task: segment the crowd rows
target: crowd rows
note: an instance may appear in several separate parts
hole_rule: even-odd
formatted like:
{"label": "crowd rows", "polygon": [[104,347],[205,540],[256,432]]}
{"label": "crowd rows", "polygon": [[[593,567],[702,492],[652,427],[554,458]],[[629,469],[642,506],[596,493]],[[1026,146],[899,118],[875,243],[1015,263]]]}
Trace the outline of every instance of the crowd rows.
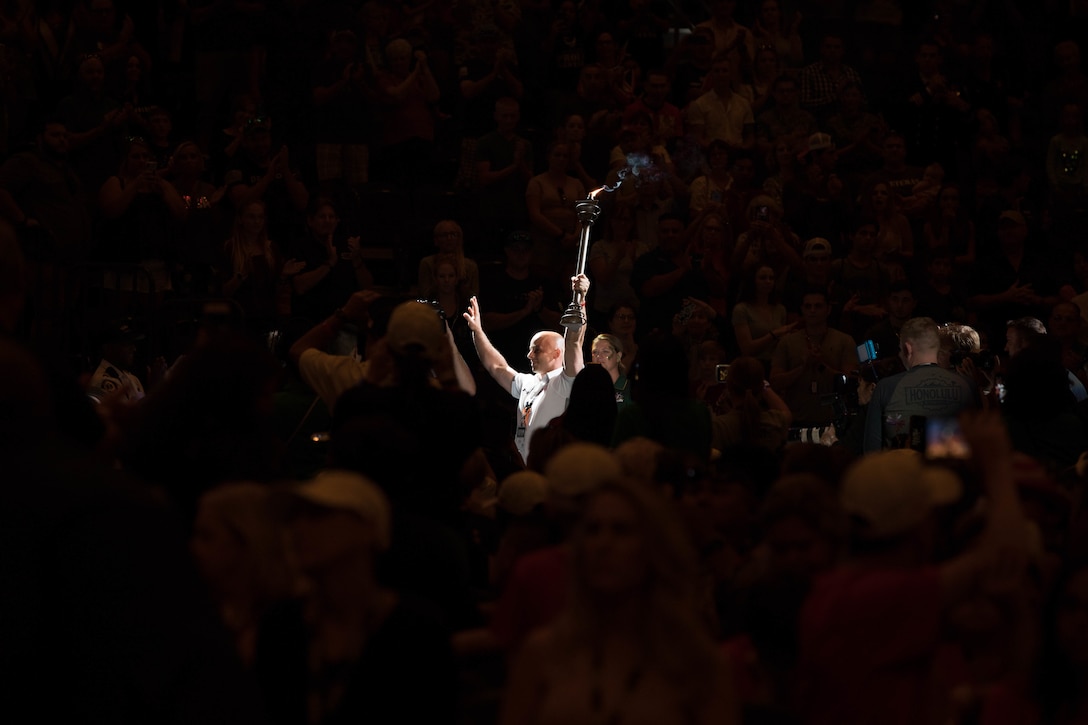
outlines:
{"label": "crowd rows", "polygon": [[4,702],[36,708],[41,720],[330,723],[351,722],[1088,723],[1088,541],[1083,509],[1088,445],[1088,149],[1084,3],[738,0],[456,0],[449,2],[210,0],[0,2],[0,330],[0,438],[7,504],[0,508]]}

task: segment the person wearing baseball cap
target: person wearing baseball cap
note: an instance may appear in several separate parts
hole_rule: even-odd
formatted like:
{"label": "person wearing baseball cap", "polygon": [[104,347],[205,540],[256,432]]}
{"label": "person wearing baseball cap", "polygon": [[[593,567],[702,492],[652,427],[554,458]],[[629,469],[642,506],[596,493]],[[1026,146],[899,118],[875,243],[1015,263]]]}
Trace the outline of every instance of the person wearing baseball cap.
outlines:
{"label": "person wearing baseball cap", "polygon": [[261,684],[266,704],[281,722],[382,722],[450,722],[456,708],[456,674],[446,628],[430,608],[381,584],[377,574],[378,559],[391,543],[392,514],[389,502],[380,488],[361,474],[346,470],[324,470],[299,485],[281,491],[288,545],[306,582],[301,596],[264,616],[258,637],[255,670],[262,673]]}
{"label": "person wearing baseball cap", "polygon": [[933,722],[932,715],[942,703],[933,698],[934,665],[940,645],[944,615],[949,609],[981,592],[1013,592],[1023,585],[1030,541],[1029,530],[1022,515],[1013,480],[1012,447],[999,412],[986,412],[961,416],[963,435],[975,454],[973,460],[985,495],[986,526],[972,547],[940,562],[935,557],[941,508],[960,500],[965,488],[951,469],[926,462],[913,450],[893,450],[867,455],[847,470],[840,485],[839,501],[849,520],[849,559],[816,579],[800,616],[801,718],[808,723],[882,722],[900,724]]}

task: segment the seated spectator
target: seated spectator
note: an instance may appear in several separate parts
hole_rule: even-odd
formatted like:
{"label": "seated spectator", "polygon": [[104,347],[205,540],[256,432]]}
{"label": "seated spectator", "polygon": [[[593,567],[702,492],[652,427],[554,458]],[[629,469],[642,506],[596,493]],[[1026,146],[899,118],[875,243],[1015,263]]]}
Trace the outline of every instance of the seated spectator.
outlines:
{"label": "seated spectator", "polygon": [[635,337],[637,328],[638,312],[633,300],[626,300],[613,305],[609,312],[607,319],[607,330],[620,341],[622,352],[622,363],[625,368],[631,371],[636,360],[639,347]]}
{"label": "seated spectator", "polygon": [[831,278],[830,273],[832,258],[832,245],[825,239],[816,237],[806,241],[803,250],[801,268],[790,268],[781,297],[788,312],[800,309],[801,299],[806,291],[812,289],[820,289],[830,293]]}
{"label": "seated spectator", "polygon": [[922,200],[913,199],[913,188],[922,180],[923,172],[921,168],[907,164],[907,151],[905,138],[900,134],[893,131],[885,135],[882,142],[883,165],[864,180],[865,188],[870,188],[877,182],[887,183],[890,190],[900,196],[904,203],[904,210],[910,218],[918,218],[925,215],[929,208]]}
{"label": "seated spectator", "polygon": [[609,312],[615,304],[621,301],[634,299],[637,295],[630,282],[635,261],[642,255],[650,251],[650,247],[637,236],[634,226],[634,210],[629,204],[617,203],[605,215],[607,230],[589,249],[588,265],[594,281],[594,297],[590,300],[589,313],[591,325],[604,330]]}
{"label": "seated spectator", "polygon": [[579,180],[568,175],[569,153],[567,145],[556,142],[551,144],[548,151],[547,170],[529,180],[525,195],[525,204],[528,214],[533,241],[533,263],[545,277],[552,278],[566,275],[576,256],[579,237],[579,226],[574,204],[586,197],[586,190]]}
{"label": "seated spectator", "polygon": [[704,93],[706,79],[711,69],[714,55],[714,32],[706,26],[697,26],[689,35],[683,36],[677,50],[681,60],[675,64],[673,71],[672,95],[671,102],[682,110]]}
{"label": "seated spectator", "polygon": [[69,132],[68,144],[70,162],[86,188],[97,189],[114,172],[120,159],[117,150],[125,130],[132,119],[132,107],[122,107],[105,93],[105,70],[102,60],[96,54],[81,58],[78,70],[78,82],[74,92],[60,101],[57,107],[57,114]]}
{"label": "seated spectator", "polygon": [[915,292],[918,303],[917,311],[920,316],[930,317],[941,323],[967,319],[967,299],[966,290],[954,283],[953,275],[954,271],[952,253],[949,248],[938,248],[928,254],[925,264],[925,274]]}
{"label": "seated spectator", "polygon": [[698,97],[687,106],[685,124],[700,146],[706,148],[712,140],[722,140],[731,147],[751,148],[754,141],[754,118],[747,100],[733,92],[732,64],[727,55],[715,56],[708,79],[710,90]]}
{"label": "seated spectator", "polygon": [[[345,471],[324,471],[291,492],[287,525],[293,554],[310,587],[306,596],[268,614],[259,631],[255,667],[269,709],[278,723],[298,723],[311,717],[391,721],[403,717],[436,722],[452,718],[455,708],[455,672],[446,629],[430,607],[378,584],[377,559],[392,541],[390,505],[380,489],[361,475]],[[426,686],[428,697],[418,697],[417,686]]]}
{"label": "seated spectator", "polygon": [[259,117],[246,120],[239,151],[234,156],[224,176],[227,197],[236,210],[254,200],[265,200],[270,226],[278,235],[294,235],[299,229],[299,218],[309,202],[309,193],[298,177],[296,169],[292,167],[288,148],[282,145],[273,154],[272,125],[270,119]]}
{"label": "seated spectator", "polygon": [[796,269],[802,266],[799,240],[786,223],[781,205],[768,195],[756,195],[745,210],[748,218],[748,229],[738,236],[734,249],[731,267],[737,275],[749,274],[753,268],[760,265],[772,266],[776,273],[776,279],[780,281],[785,279],[790,269]]}
{"label": "seated spectator", "polygon": [[292,312],[313,322],[327,317],[356,290],[373,287],[373,279],[361,256],[358,236],[342,237],[336,234],[340,219],[334,203],[326,198],[316,198],[310,207],[307,217],[307,229],[304,237],[291,246],[291,254],[306,265],[292,276],[293,293]]}
{"label": "seated spectator", "polygon": [[171,262],[176,246],[175,239],[176,223],[188,216],[185,204],[172,185],[158,175],[147,143],[141,139],[129,139],[119,172],[105,181],[99,192],[99,207],[103,220],[99,233],[99,256],[107,261],[142,265],[150,274],[157,293],[171,289]]}
{"label": "seated spectator", "polygon": [[195,296],[211,296],[219,291],[213,274],[221,259],[221,250],[218,245],[226,211],[221,203],[224,193],[207,180],[205,155],[195,143],[188,141],[180,143],[171,156],[163,174],[183,201],[187,212],[184,222],[177,231],[176,259],[182,268],[179,286],[183,293]]}
{"label": "seated spectator", "polygon": [[587,157],[590,150],[583,145],[586,138],[586,121],[580,114],[573,113],[567,115],[556,131],[556,141],[565,144],[568,150],[568,164],[567,173],[580,181],[586,189],[596,189],[599,183],[587,170],[586,165],[595,166]]}
{"label": "seated spectator", "polygon": [[899,198],[893,194],[886,183],[878,182],[872,185],[862,202],[863,213],[876,221],[877,227],[876,243],[873,253],[876,260],[884,265],[894,281],[902,281],[905,277],[907,267],[914,256],[915,247],[911,225],[907,218],[901,211]]}
{"label": "seated spectator", "polygon": [[850,177],[856,179],[866,177],[880,166],[883,152],[880,143],[887,131],[883,119],[866,109],[864,96],[859,82],[851,81],[842,86],[838,96],[838,112],[828,118],[825,125],[836,145],[839,167]]}
{"label": "seated spectator", "polygon": [[636,115],[647,114],[651,117],[651,136],[653,145],[668,147],[684,136],[682,115],[680,109],[667,100],[670,94],[670,80],[667,73],[660,69],[650,69],[645,75],[642,95],[624,110],[624,121],[629,123]]}
{"label": "seated spectator", "polygon": [[1058,299],[1058,278],[1049,260],[1028,243],[1029,232],[1024,215],[1015,211],[1005,211],[999,215],[997,233],[998,248],[988,255],[983,256],[972,269],[967,307],[978,315],[978,329],[992,338],[999,337],[1008,320],[1024,317],[1046,317],[1049,309]]}
{"label": "seated spectator", "polygon": [[659,247],[637,258],[631,274],[631,284],[639,297],[645,330],[671,330],[673,317],[681,310],[684,298],[693,297],[706,300],[708,291],[706,279],[700,267],[693,259],[693,251],[687,244],[682,220],[675,215],[661,215],[658,227]]}
{"label": "seated spectator", "polygon": [[734,292],[733,288],[736,283],[733,267],[734,240],[732,234],[732,227],[723,211],[712,210],[719,207],[708,207],[694,218],[686,233],[689,238],[693,255],[699,259],[700,267],[706,277],[708,286],[708,296],[706,300],[718,315],[725,315]]}
{"label": "seated spectator", "polygon": [[[530,637],[514,664],[500,722],[510,725],[523,722],[534,713],[552,712],[560,719],[585,719],[618,712],[638,702],[645,716],[660,723],[686,718],[699,723],[740,721],[725,667],[699,617],[695,601],[695,558],[666,502],[642,483],[605,482],[587,498],[585,519],[573,534],[570,568],[574,573],[568,605],[553,626]],[[608,521],[637,533],[622,562],[601,559],[600,533]],[[599,681],[626,680],[624,698],[613,701],[606,697]],[[672,592],[668,599],[652,594],[658,588]]]}
{"label": "seated spectator", "polygon": [[794,330],[796,323],[787,323],[787,308],[778,301],[779,297],[775,285],[775,271],[771,266],[759,265],[746,279],[740,294],[740,300],[732,309],[732,323],[741,355],[759,360],[764,369],[764,377],[769,374],[774,350],[781,338]]}
{"label": "seated spectator", "polygon": [[482,243],[488,258],[496,257],[507,233],[525,228],[527,217],[525,198],[526,186],[533,173],[532,145],[516,133],[520,117],[520,105],[516,99],[504,97],[495,102],[495,129],[481,137],[477,143],[475,159],[479,218],[487,225]]}
{"label": "seated spectator", "polygon": [[765,380],[765,368],[759,360],[751,357],[739,357],[730,364],[725,382],[726,396],[729,403],[729,412],[714,417],[712,424],[713,437],[712,444],[714,448],[723,451],[740,446],[757,446],[773,452],[779,451],[785,444],[792,416],[788,407]]}
{"label": "seated spectator", "polygon": [[190,547],[197,565],[219,608],[221,619],[233,638],[239,658],[248,666],[253,665],[260,622],[269,608],[294,595],[300,583],[287,558],[283,537],[271,504],[272,491],[268,486],[246,482],[226,484],[209,491],[200,498]]}
{"label": "seated spectator", "polygon": [[725,386],[721,379],[723,369],[729,367],[723,363],[729,358],[723,345],[716,340],[712,339],[697,344],[692,351],[691,395],[695,400],[704,402],[714,416],[727,412],[729,406],[725,393]]}
{"label": "seated spectator", "polygon": [[223,296],[237,300],[241,305],[251,329],[258,331],[273,329],[276,321],[291,314],[291,287],[294,277],[305,268],[305,262],[294,259],[285,259],[279,245],[269,238],[264,202],[256,201],[248,204],[236,215],[232,234],[224,244],[224,263],[219,265],[224,271],[221,284]]}
{"label": "seated spectator", "polygon": [[427,175],[434,152],[435,120],[430,107],[440,99],[440,90],[430,70],[426,53],[422,50],[414,50],[407,40],[398,38],[389,43],[385,50],[387,68],[378,74],[376,80],[382,129],[379,134],[381,178],[407,189],[413,188],[417,179]]}
{"label": "seated spectator", "polygon": [[848,332],[863,331],[886,313],[881,305],[891,281],[888,271],[876,258],[876,246],[878,234],[878,224],[871,218],[862,217],[855,220],[849,252],[844,258],[832,261],[830,272],[834,304],[841,309],[840,323]]}
{"label": "seated spectator", "polygon": [[766,153],[772,150],[778,142],[784,142],[797,151],[803,148],[806,140],[817,130],[815,120],[809,112],[802,109],[799,102],[799,91],[797,81],[792,77],[784,74],[775,79],[772,89],[773,105],[765,109],[756,120],[757,126],[757,148]]}
{"label": "seated spectator", "polygon": [[1012,446],[998,416],[991,413],[964,418],[964,433],[971,446],[987,498],[986,523],[977,545],[936,562],[934,546],[938,508],[960,499],[962,484],[949,470],[925,465],[915,452],[891,451],[865,457],[853,465],[842,481],[839,500],[851,519],[849,560],[817,578],[803,608],[800,621],[800,651],[801,713],[807,723],[883,721],[906,723],[926,722],[947,707],[952,683],[937,679],[936,663],[942,639],[944,614],[979,591],[1008,592],[1023,585],[1028,536],[1013,484]]}
{"label": "seated spectator", "polygon": [[434,226],[433,239],[437,252],[420,260],[418,274],[418,288],[421,292],[432,284],[435,272],[435,264],[439,257],[453,256],[457,262],[457,277],[463,284],[466,297],[478,295],[480,282],[478,264],[464,255],[464,235],[461,226],[454,220],[441,220]]}
{"label": "seated spectator", "polygon": [[[979,407],[979,397],[973,380],[940,367],[938,363],[940,341],[937,324],[928,318],[913,318],[902,325],[899,337],[899,353],[907,371],[879,380],[866,413],[864,447],[865,452],[879,451],[884,448],[908,448],[913,418],[946,418],[958,416],[961,412]],[[923,396],[917,393],[922,390],[926,391]]]}
{"label": "seated spectator", "polygon": [[857,72],[850,66],[844,63],[845,46],[843,37],[832,32],[824,32],[820,42],[820,60],[805,67],[800,76],[801,95],[800,105],[819,119],[826,119],[840,109],[836,107],[847,84],[857,84],[860,92],[861,79]]}
{"label": "seated spectator", "polygon": [[[66,125],[56,117],[46,116],[37,129],[35,143],[31,148],[12,155],[0,167],[0,215],[19,231],[28,254],[31,258],[55,262],[83,262],[91,251],[91,222],[86,190],[68,159],[69,135]],[[34,243],[29,237],[38,229],[45,233],[46,239]]]}
{"label": "seated spectator", "polygon": [[729,171],[729,147],[724,141],[716,140],[710,143],[706,150],[707,158],[706,174],[694,178],[689,187],[689,211],[696,215],[706,209],[716,209],[724,206],[733,183],[733,178]]}
{"label": "seated spectator", "polygon": [[739,92],[749,103],[755,116],[759,115],[766,107],[771,98],[771,94],[774,82],[783,72],[781,59],[778,53],[772,45],[764,44],[757,48],[750,79],[740,88]]}
{"label": "seated spectator", "polygon": [[209,162],[214,182],[219,183],[233,164],[243,146],[246,131],[249,121],[259,116],[258,102],[248,95],[240,94],[232,98],[227,125],[218,131],[207,147],[209,152]]}
{"label": "seated spectator", "polygon": [[802,297],[801,321],[796,329],[781,338],[774,350],[769,381],[792,412],[795,424],[803,427],[828,425],[835,418],[834,399],[837,380],[856,367],[856,347],[852,338],[844,333],[828,326],[830,306],[824,290],[810,290]]}
{"label": "seated spectator", "polygon": [[313,110],[315,149],[318,183],[341,181],[356,188],[368,182],[369,174],[373,111],[371,104],[376,95],[376,84],[373,72],[362,59],[357,36],[350,28],[332,32],[323,58],[312,68],[310,81]]}
{"label": "seated spectator", "polygon": [[525,342],[541,329],[558,329],[562,306],[570,299],[564,300],[564,293],[552,281],[540,276],[531,268],[532,240],[526,232],[513,232],[505,238],[504,250],[506,262],[500,268],[492,270],[481,282],[481,299],[487,303],[484,321],[490,339],[502,356],[523,372],[530,368],[525,356]]}
{"label": "seated spectator", "polygon": [[788,142],[783,141],[774,145],[773,149],[765,155],[767,169],[769,173],[762,185],[762,192],[768,195],[781,207],[783,201],[785,188],[791,184],[803,178],[801,174],[801,165],[798,161],[796,151]]}
{"label": "seated spectator", "polygon": [[164,108],[156,106],[146,111],[146,124],[148,145],[158,169],[164,170],[168,168],[177,143],[173,136],[173,122],[170,112]]}
{"label": "seated spectator", "polygon": [[966,275],[967,270],[976,260],[975,226],[970,214],[962,205],[960,187],[954,184],[945,184],[940,189],[933,215],[924,225],[923,232],[926,248],[918,251],[924,259],[938,249],[947,249],[951,254],[955,271],[962,277]]}

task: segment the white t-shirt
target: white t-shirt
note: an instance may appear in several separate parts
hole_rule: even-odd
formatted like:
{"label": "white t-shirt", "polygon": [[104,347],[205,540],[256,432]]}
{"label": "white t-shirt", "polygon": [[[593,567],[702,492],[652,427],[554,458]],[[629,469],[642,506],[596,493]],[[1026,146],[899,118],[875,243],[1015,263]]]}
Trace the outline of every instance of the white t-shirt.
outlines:
{"label": "white t-shirt", "polygon": [[561,367],[542,376],[529,373],[518,373],[513,379],[510,390],[511,395],[519,400],[515,444],[524,461],[527,461],[532,435],[539,429],[544,427],[554,418],[564,413],[569,401],[571,388],[574,378],[565,375]]}

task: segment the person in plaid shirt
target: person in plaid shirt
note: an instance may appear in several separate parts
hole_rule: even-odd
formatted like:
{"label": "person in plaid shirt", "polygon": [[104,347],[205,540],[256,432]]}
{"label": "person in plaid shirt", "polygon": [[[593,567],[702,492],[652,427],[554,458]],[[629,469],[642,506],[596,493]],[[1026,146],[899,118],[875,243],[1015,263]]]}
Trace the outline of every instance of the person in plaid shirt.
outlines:
{"label": "person in plaid shirt", "polygon": [[842,37],[828,32],[823,36],[820,46],[820,60],[804,68],[800,76],[801,86],[801,106],[819,119],[827,118],[837,110],[837,103],[842,89],[849,83],[861,84],[861,78],[852,67],[843,63],[844,45]]}

